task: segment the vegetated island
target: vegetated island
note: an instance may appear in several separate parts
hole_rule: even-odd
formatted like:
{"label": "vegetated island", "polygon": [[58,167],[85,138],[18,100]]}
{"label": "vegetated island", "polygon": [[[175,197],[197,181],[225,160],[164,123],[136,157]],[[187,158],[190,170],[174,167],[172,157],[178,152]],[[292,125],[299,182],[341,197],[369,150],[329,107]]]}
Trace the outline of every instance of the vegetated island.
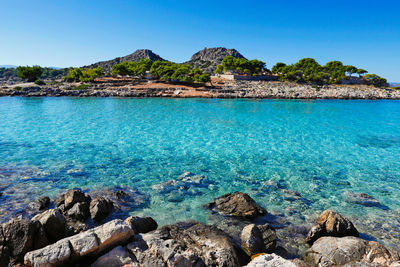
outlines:
{"label": "vegetated island", "polygon": [[270,70],[265,67],[265,62],[256,59],[248,60],[236,50],[219,47],[217,48],[206,48],[194,54],[189,61],[182,63],[175,63],[164,59],[147,49],[140,49],[129,55],[77,68],[54,69],[37,66],[22,66],[15,68],[0,68],[0,96],[78,96],[87,97],[92,96],[105,97],[109,96],[122,97],[174,97],[235,98],[272,98],[295,99],[400,99],[400,87],[390,87],[386,79],[374,74],[368,74],[368,71],[351,65],[345,65],[339,61],[331,61],[322,66],[315,60],[311,58],[304,58],[294,64],[276,63]]}

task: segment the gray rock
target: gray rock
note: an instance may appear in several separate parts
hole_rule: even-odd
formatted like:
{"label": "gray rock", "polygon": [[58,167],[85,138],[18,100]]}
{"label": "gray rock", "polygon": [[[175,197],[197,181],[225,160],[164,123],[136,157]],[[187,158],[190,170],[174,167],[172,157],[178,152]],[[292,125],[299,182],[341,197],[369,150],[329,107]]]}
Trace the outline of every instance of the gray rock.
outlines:
{"label": "gray rock", "polygon": [[74,206],[76,203],[81,202],[85,202],[89,203],[90,201],[90,196],[85,195],[81,190],[75,189],[70,189],[72,190],[68,190],[64,195],[64,201],[65,209],[67,210]]}
{"label": "gray rock", "polygon": [[0,245],[2,249],[0,254],[2,255],[0,262],[5,261],[9,261],[9,264],[12,265],[16,263],[22,262],[25,253],[36,248],[47,245],[48,242],[44,236],[40,224],[36,222],[32,222],[25,219],[14,219],[2,225],[1,230]]}
{"label": "gray rock", "polygon": [[237,266],[248,263],[249,257],[233,242],[232,238],[214,226],[210,226],[195,222],[189,222],[165,226],[155,231],[149,233],[136,236],[134,242],[130,243],[127,247],[135,256],[141,266]]}
{"label": "gray rock", "polygon": [[118,246],[114,248],[114,249],[100,257],[91,265],[89,266],[94,267],[105,267],[103,266],[112,267],[121,267],[128,264],[133,267],[134,266],[139,266],[136,261],[136,258],[127,250],[123,247],[122,246]]}
{"label": "gray rock", "polygon": [[275,254],[263,254],[252,259],[252,261],[245,267],[296,267],[297,265],[291,261],[283,258],[282,257]]}
{"label": "gray rock", "polygon": [[49,207],[50,203],[50,198],[46,196],[41,196],[43,197],[39,197],[36,201],[34,201],[28,204],[28,207],[31,209],[40,211],[44,210]]}
{"label": "gray rock", "polygon": [[89,206],[88,203],[84,202],[79,202],[75,204],[74,205],[74,206],[67,211],[66,215],[71,218],[75,220],[84,222],[85,220],[89,218],[90,214],[89,210]]}
{"label": "gray rock", "polygon": [[100,221],[104,219],[112,212],[113,208],[113,203],[110,199],[101,197],[96,197],[98,198],[93,199],[90,204],[90,212],[91,216],[94,221]]}
{"label": "gray rock", "polygon": [[385,248],[384,246],[376,242],[372,241],[369,242],[356,237],[347,236],[342,238],[334,237],[322,237],[318,239],[306,253],[304,257],[305,261],[313,265],[324,266],[363,266],[373,264],[379,266],[388,266],[400,261],[398,254]]}
{"label": "gray rock", "polygon": [[336,212],[329,210],[325,210],[318,218],[316,222],[309,232],[306,238],[306,242],[311,245],[319,238],[323,236],[343,237],[344,236],[353,236],[358,237],[359,233],[351,221],[346,218],[340,214]]}
{"label": "gray rock", "polygon": [[225,214],[237,217],[242,217],[252,219],[258,216],[264,215],[266,214],[266,210],[260,206],[247,194],[240,192],[236,192],[232,193],[226,194],[216,199],[212,202],[206,205],[207,208],[214,209]]}
{"label": "gray rock", "polygon": [[275,229],[267,223],[263,225],[257,225],[257,227],[260,231],[262,235],[263,243],[263,252],[270,253],[272,253],[275,249],[277,240],[276,242],[276,240],[277,238]]}
{"label": "gray rock", "polygon": [[29,266],[48,266],[71,265],[80,262],[87,257],[94,258],[111,249],[117,246],[126,244],[129,239],[133,237],[134,234],[132,229],[126,224],[122,220],[116,219],[100,226],[89,230],[80,234],[65,238],[53,244],[47,246],[41,249],[28,252],[24,258],[24,263]]}
{"label": "gray rock", "polygon": [[131,216],[125,219],[125,223],[126,223],[131,226],[132,229],[134,230],[135,234],[140,233],[146,233],[157,229],[158,225],[156,221],[150,217],[143,217]]}
{"label": "gray rock", "polygon": [[32,221],[39,221],[41,225],[42,225],[48,239],[51,243],[53,243],[65,237],[66,233],[66,221],[64,216],[60,213],[58,209],[51,209],[39,214],[32,218]]}
{"label": "gray rock", "polygon": [[241,239],[242,245],[243,248],[248,255],[254,255],[263,252],[263,248],[264,242],[263,244],[262,234],[255,224],[250,224],[243,228],[241,235]]}

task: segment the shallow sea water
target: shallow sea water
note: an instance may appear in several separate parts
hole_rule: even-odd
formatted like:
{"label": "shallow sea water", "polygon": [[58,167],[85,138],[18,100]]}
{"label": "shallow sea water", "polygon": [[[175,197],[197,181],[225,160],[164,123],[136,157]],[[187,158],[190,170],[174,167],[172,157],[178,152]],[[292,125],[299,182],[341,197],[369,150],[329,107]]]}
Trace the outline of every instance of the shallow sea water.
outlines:
{"label": "shallow sea water", "polygon": [[[335,209],[351,219],[367,239],[376,239],[395,249],[399,249],[400,207],[400,101],[287,100],[160,99],[76,98],[37,98],[1,97],[0,102],[0,190],[3,194],[0,198],[0,221],[4,222],[12,215],[19,212],[29,200],[33,200],[42,195],[53,197],[67,189],[77,187],[88,191],[117,186],[130,187],[149,196],[149,203],[143,207],[131,209],[132,214],[153,216],[161,225],[181,220],[194,219],[209,223],[219,223],[219,219],[201,207],[214,198],[228,192],[241,191],[248,193],[272,215],[281,239],[290,238],[300,244],[313,219],[324,209]],[[212,182],[208,187],[177,197],[153,190],[152,186],[175,179],[185,171],[207,176]],[[347,192],[369,194],[380,201],[380,205],[369,207],[349,201],[346,197]],[[297,196],[288,189],[302,194]]]}

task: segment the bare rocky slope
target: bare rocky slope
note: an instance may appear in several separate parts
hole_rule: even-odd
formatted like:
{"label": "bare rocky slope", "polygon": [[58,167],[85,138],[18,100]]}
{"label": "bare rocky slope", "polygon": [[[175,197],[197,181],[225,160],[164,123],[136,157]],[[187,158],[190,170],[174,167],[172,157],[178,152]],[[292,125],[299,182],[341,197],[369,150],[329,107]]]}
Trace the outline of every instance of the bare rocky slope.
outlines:
{"label": "bare rocky slope", "polygon": [[82,67],[85,68],[92,68],[101,67],[103,68],[105,72],[107,72],[111,71],[112,66],[119,63],[126,61],[132,61],[137,62],[141,60],[139,59],[150,59],[153,61],[160,61],[165,60],[151,50],[147,49],[138,49],[133,53],[129,55],[122,57],[118,57],[116,58],[111,60],[98,62],[87,66]]}
{"label": "bare rocky slope", "polygon": [[243,58],[245,57],[235,49],[229,49],[222,47],[218,47],[214,48],[205,48],[199,51],[193,55],[189,61],[184,63],[195,67],[199,68],[208,73],[213,73],[215,70],[217,65],[221,64],[222,60],[227,56],[232,56],[236,58]]}

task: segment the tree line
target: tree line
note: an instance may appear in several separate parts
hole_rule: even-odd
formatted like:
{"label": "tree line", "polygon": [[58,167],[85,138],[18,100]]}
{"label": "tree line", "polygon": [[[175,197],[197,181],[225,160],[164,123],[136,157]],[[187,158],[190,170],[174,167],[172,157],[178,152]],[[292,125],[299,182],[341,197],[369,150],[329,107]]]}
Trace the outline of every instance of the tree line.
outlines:
{"label": "tree line", "polygon": [[244,58],[236,58],[232,56],[227,56],[222,60],[221,64],[216,67],[215,73],[219,74],[226,73],[232,73],[252,75],[252,76],[259,75],[266,71],[267,70],[265,67],[265,62],[256,59],[250,60],[248,60]]}
{"label": "tree line", "polygon": [[379,87],[387,86],[387,80],[375,74],[365,74],[369,71],[350,65],[345,65],[339,61],[331,61],[322,66],[314,59],[310,58],[306,58],[299,60],[296,64],[287,65],[284,63],[280,62],[274,65],[272,69],[272,73],[278,76],[281,81],[289,81],[299,83],[329,84],[340,84],[345,80],[354,77],[351,75],[357,74],[361,82]]}

